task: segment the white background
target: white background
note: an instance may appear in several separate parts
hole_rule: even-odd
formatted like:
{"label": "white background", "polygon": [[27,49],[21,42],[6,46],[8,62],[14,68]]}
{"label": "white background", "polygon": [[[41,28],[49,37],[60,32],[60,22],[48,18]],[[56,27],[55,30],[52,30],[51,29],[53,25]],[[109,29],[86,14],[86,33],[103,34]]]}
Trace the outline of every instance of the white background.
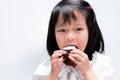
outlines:
{"label": "white background", "polygon": [[[47,58],[48,58],[48,55],[46,49],[46,44],[47,28],[51,11],[52,9],[59,0],[0,0],[0,80],[32,80],[34,72],[36,68],[41,62]],[[119,5],[120,1],[118,0],[88,0],[88,2],[90,2],[92,7],[94,8],[98,21],[99,24],[103,34],[105,42],[106,55],[107,55],[111,58],[112,62],[113,65],[120,70],[120,63],[117,61],[120,61],[120,57],[119,59],[120,53],[120,26],[120,7]]]}

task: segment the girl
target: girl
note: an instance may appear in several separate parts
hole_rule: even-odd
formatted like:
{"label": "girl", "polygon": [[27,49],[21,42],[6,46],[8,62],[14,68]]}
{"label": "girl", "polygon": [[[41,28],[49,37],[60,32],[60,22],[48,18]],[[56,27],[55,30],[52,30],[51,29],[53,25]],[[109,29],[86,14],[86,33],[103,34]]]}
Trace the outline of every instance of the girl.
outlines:
{"label": "girl", "polygon": [[[89,3],[83,0],[62,0],[56,5],[52,11],[51,17],[50,19],[48,32],[47,41],[47,49],[49,54],[51,58],[48,60],[39,65],[39,66],[36,71],[34,76],[34,80],[118,80],[117,75],[113,72],[115,72],[114,68],[111,67],[110,64],[109,58],[103,54],[104,52],[104,43],[102,35],[97,22],[95,14],[92,7],[91,7]],[[69,54],[63,49],[67,47],[76,47],[69,51]],[[66,58],[65,59],[63,55],[65,55],[68,54]]]}

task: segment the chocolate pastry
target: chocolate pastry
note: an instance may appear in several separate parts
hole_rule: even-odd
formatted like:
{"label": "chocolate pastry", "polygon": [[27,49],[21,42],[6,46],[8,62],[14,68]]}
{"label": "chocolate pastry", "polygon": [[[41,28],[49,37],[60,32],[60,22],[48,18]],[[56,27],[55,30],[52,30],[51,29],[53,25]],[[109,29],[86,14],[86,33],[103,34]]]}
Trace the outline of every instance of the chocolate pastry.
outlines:
{"label": "chocolate pastry", "polygon": [[69,54],[72,50],[73,49],[77,48],[74,46],[68,46],[62,49],[67,52],[65,53],[67,54],[64,54],[62,55],[64,59],[67,59],[69,55]]}

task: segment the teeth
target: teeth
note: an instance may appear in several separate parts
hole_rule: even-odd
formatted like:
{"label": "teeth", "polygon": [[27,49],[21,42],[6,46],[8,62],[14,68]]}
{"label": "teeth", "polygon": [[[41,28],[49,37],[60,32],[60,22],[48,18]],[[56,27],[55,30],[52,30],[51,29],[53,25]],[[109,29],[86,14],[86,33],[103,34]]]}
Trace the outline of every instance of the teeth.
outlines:
{"label": "teeth", "polygon": [[68,46],[62,49],[65,50],[70,50],[78,48],[75,46]]}

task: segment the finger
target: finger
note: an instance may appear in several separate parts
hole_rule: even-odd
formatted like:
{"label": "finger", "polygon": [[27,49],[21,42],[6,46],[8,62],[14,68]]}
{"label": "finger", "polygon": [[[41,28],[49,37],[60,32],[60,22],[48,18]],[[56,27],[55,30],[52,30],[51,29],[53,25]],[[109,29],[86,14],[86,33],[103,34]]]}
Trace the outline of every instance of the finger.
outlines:
{"label": "finger", "polygon": [[75,49],[71,51],[71,54],[77,54],[81,56],[82,57],[83,57],[87,58],[87,54],[82,51],[78,49]]}
{"label": "finger", "polygon": [[50,63],[54,64],[59,60],[57,59],[55,59]]}
{"label": "finger", "polygon": [[51,59],[52,61],[56,59],[58,59],[59,56],[62,56],[62,54],[53,54],[51,57]]}
{"label": "finger", "polygon": [[51,56],[51,60],[53,60],[59,58],[59,56],[62,56],[62,54],[66,54],[66,52],[61,50],[57,50],[59,51],[54,51],[53,55]]}
{"label": "finger", "polygon": [[84,59],[84,58],[77,54],[72,54],[68,55],[71,56],[77,60],[78,61],[83,61]]}
{"label": "finger", "polygon": [[64,60],[62,56],[61,58],[53,60],[51,63],[53,66],[58,65],[62,65],[62,64]]}
{"label": "finger", "polygon": [[64,60],[62,56],[61,58],[57,59],[55,59],[51,62],[54,63],[59,62],[63,62]]}
{"label": "finger", "polygon": [[55,53],[53,54],[61,53],[65,54],[67,52],[63,50],[57,50],[53,52]]}
{"label": "finger", "polygon": [[78,64],[81,62],[77,60],[73,57],[69,55],[69,59],[73,61],[74,63],[78,65]]}
{"label": "finger", "polygon": [[60,66],[64,61],[63,57],[62,57],[57,60],[60,62],[58,62]]}

